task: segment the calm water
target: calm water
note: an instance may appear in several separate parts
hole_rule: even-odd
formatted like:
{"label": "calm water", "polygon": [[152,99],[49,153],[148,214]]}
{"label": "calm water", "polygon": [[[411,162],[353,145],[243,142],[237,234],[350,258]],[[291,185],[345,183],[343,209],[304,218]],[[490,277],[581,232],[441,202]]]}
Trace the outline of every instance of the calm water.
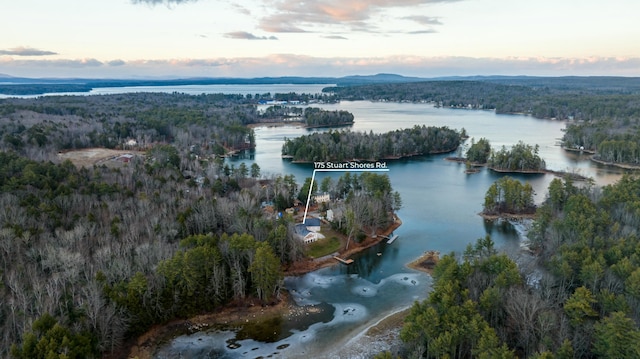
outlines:
{"label": "calm water", "polygon": [[284,84],[262,85],[230,85],[193,85],[171,86],[136,86],[126,87],[94,88],[88,93],[91,95],[128,93],[141,92],[160,92],[171,93],[175,92],[193,95],[217,93],[250,95],[271,93],[269,94],[284,93],[291,93],[289,92],[312,94],[321,93],[322,88],[333,86],[329,84],[315,84],[304,85]]}
{"label": "calm water", "polygon": [[[329,318],[272,343],[262,343],[252,340],[239,341],[241,348],[227,349],[225,341],[235,335],[230,332],[204,333],[176,338],[158,353],[158,359],[181,355],[188,358],[213,357],[236,358],[274,355],[280,357],[365,357],[381,349],[362,338],[362,332],[388,314],[411,305],[414,301],[426,298],[431,283],[430,276],[408,269],[406,265],[427,250],[437,250],[442,253],[461,252],[469,244],[489,233],[499,247],[512,250],[519,248],[521,237],[512,224],[486,222],[479,215],[486,190],[500,175],[485,169],[474,175],[464,175],[464,165],[445,161],[446,154],[389,162],[389,176],[393,186],[402,195],[403,207],[398,213],[404,224],[396,231],[400,238],[391,245],[383,243],[353,258],[356,262],[350,266],[338,265],[299,277],[286,279],[286,285],[299,305],[329,304],[333,310]],[[577,172],[593,177],[599,185],[612,183],[619,177],[620,171],[600,167],[578,154],[565,153],[557,144],[565,123],[515,115],[497,115],[492,112],[435,108],[428,104],[392,103],[358,101],[320,106],[329,110],[339,109],[351,112],[356,116],[351,130],[382,132],[419,125],[448,126],[456,129],[465,128],[471,137],[488,139],[493,147],[510,146],[521,140],[526,143],[540,145],[540,153],[550,169]],[[293,138],[310,132],[300,127],[262,127],[256,129],[257,149],[244,158],[231,160],[237,166],[240,162],[259,163],[263,174],[294,174],[299,183],[313,174],[310,165],[292,164],[279,156],[284,137]],[[519,179],[530,182],[535,189],[537,202],[543,201],[549,183],[554,177],[550,175],[516,175]],[[319,182],[325,174],[319,173],[315,176]]]}

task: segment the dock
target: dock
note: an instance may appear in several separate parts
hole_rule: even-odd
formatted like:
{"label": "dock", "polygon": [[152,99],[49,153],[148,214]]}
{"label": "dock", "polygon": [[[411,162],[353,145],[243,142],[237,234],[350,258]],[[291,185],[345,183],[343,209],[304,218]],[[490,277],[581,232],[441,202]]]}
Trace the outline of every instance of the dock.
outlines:
{"label": "dock", "polygon": [[345,259],[347,260],[337,257],[338,256],[333,256],[333,258],[346,265],[352,264],[355,261],[352,259]]}
{"label": "dock", "polygon": [[396,234],[392,235],[391,237],[386,237],[388,238],[387,243],[388,244],[392,244],[398,237],[398,235],[394,235]]}

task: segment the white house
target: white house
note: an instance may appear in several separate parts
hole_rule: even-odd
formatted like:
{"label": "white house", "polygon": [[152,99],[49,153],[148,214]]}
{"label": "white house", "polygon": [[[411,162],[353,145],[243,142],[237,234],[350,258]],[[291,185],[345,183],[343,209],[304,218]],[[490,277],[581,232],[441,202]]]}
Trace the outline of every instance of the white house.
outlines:
{"label": "white house", "polygon": [[295,233],[298,237],[303,243],[308,244],[317,241],[318,239],[325,238],[323,234],[313,231],[309,230],[306,224],[299,223],[301,224],[296,224],[295,229]]}
{"label": "white house", "polygon": [[296,236],[304,243],[306,244],[314,242],[321,238],[325,238],[325,236],[318,232],[321,230],[321,221],[317,218],[308,218],[302,223],[296,224],[294,228]]}
{"label": "white house", "polygon": [[330,195],[329,193],[325,193],[323,194],[314,196],[314,199],[316,203],[325,203],[330,202]]}

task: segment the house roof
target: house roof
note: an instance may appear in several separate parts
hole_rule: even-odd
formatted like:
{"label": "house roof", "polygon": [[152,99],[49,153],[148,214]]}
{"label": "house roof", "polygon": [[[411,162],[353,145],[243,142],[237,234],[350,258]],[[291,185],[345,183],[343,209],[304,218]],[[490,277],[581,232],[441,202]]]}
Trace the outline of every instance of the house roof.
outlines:
{"label": "house roof", "polygon": [[305,236],[310,233],[311,233],[306,226],[308,225],[304,224],[300,223],[301,224],[296,224],[294,228],[296,234],[297,234],[304,237]]}
{"label": "house roof", "polygon": [[320,219],[316,218],[307,218],[304,223],[305,223],[306,226],[317,226],[317,227],[321,226],[321,222]]}

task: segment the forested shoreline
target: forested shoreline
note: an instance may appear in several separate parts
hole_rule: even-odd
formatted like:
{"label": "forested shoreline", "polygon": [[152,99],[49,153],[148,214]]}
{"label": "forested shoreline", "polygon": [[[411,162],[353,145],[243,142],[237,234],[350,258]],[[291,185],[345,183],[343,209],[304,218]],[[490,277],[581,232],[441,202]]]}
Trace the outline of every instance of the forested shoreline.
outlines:
{"label": "forested shoreline", "polygon": [[322,90],[328,93],[333,93],[343,100],[360,100],[402,102],[430,102],[442,107],[453,108],[494,110],[498,113],[513,114],[525,114],[540,118],[583,121],[599,120],[609,118],[631,118],[640,116],[640,83],[637,78],[544,78],[512,79],[439,80],[401,83],[374,84],[344,87],[329,87]]}
{"label": "forested shoreline", "polygon": [[377,161],[387,159],[398,159],[412,156],[451,152],[459,146],[462,135],[457,131],[444,127],[416,126],[412,128],[387,132],[382,134],[374,134],[373,132],[331,131],[323,133],[315,133],[293,139],[286,139],[282,149],[283,158],[289,158],[297,162],[361,160]]}
{"label": "forested shoreline", "polygon": [[640,164],[640,140],[636,130],[640,116],[640,81],[636,78],[602,78],[566,77],[564,78],[518,78],[458,80],[438,80],[406,83],[376,84],[346,87],[331,87],[323,90],[335,94],[342,100],[392,101],[397,102],[430,102],[439,107],[459,109],[477,109],[492,110],[497,113],[530,115],[537,118],[568,121],[566,132],[562,139],[565,148],[595,152],[594,158],[605,163],[636,166]]}
{"label": "forested shoreline", "polygon": [[637,133],[636,128],[638,124],[639,118],[634,118],[621,120],[605,119],[596,122],[580,123],[576,123],[568,124],[563,139],[564,146],[571,150],[584,151],[594,154],[594,159],[606,163],[621,165],[640,166],[640,137]]}
{"label": "forested shoreline", "polygon": [[[640,290],[640,271],[637,209],[640,202],[640,178],[625,175],[618,183],[603,188],[577,187],[569,180],[554,179],[549,186],[547,199],[537,211],[536,219],[528,235],[531,249],[536,255],[534,265],[523,266],[496,250],[489,236],[469,245],[462,255],[450,254],[441,258],[434,271],[433,291],[427,300],[415,304],[406,319],[401,335],[405,344],[403,351],[407,356],[433,358],[445,357],[514,358],[520,357],[543,358],[637,358],[640,354],[640,331],[637,324],[640,320]],[[387,353],[378,357],[389,357]]]}

